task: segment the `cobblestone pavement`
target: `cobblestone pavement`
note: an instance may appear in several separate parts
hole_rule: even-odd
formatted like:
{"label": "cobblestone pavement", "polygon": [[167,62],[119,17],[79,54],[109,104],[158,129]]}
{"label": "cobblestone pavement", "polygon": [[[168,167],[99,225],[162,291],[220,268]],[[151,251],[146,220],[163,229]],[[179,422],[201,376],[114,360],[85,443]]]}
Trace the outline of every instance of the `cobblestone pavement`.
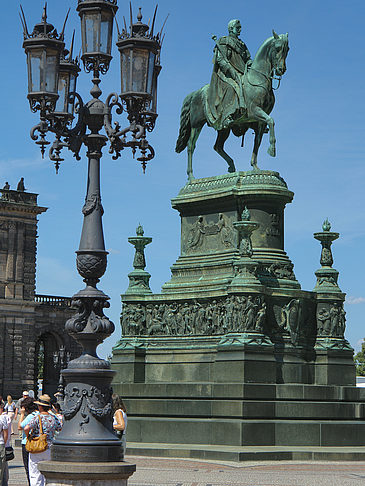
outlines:
{"label": "cobblestone pavement", "polygon": [[[365,485],[365,462],[261,462],[230,463],[224,462],[200,461],[177,459],[167,459],[127,456],[126,461],[137,465],[137,471],[129,481],[129,486],[278,486],[360,486]],[[15,447],[15,459],[9,463],[10,477],[9,486],[23,486],[27,485],[21,457],[21,448]]]}
{"label": "cobblestone pavement", "polygon": [[126,459],[137,464],[137,471],[128,482],[132,486],[247,486],[355,486],[365,485],[365,462],[269,462],[232,463],[206,462],[187,460],[142,458],[142,457],[130,457]]}

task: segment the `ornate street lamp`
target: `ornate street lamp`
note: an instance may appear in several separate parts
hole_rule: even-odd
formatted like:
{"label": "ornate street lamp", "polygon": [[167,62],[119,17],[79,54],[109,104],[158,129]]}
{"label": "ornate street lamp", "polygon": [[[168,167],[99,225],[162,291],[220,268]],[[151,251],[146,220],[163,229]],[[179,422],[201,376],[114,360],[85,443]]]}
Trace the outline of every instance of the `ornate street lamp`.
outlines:
{"label": "ornate street lamp", "polygon": [[[150,29],[143,21],[140,11],[136,22],[119,32],[117,45],[121,56],[121,94],[111,93],[105,102],[101,102],[100,75],[107,73],[112,57],[111,53],[113,21],[117,8],[117,0],[78,0],[77,10],[81,19],[82,43],[82,59],[86,72],[93,72],[91,100],[85,104],[76,90],[76,81],[79,70],[77,60],[72,60],[72,48],[67,54],[64,44],[64,28],[59,36],[51,24],[47,23],[46,9],[43,13],[42,22],[29,34],[23,11],[24,47],[27,55],[29,85],[28,96],[32,111],[40,111],[40,122],[31,131],[31,136],[41,147],[42,155],[48,142],[45,137],[49,131],[55,134],[55,139],[49,151],[50,159],[55,162],[56,172],[60,165],[62,148],[68,148],[79,161],[79,152],[83,144],[87,147],[88,167],[87,192],[83,211],[84,218],[80,244],[76,260],[78,272],[84,278],[85,288],[73,296],[73,304],[78,312],[66,322],[65,329],[79,342],[83,349],[82,355],[68,363],[68,367],[61,372],[65,387],[64,413],[65,423],[52,448],[52,459],[56,461],[75,462],[109,462],[122,460],[122,448],[112,429],[111,382],[114,374],[108,362],[99,358],[96,353],[97,346],[114,331],[114,325],[104,314],[103,309],[109,307],[109,297],[96,286],[106,269],[107,262],[102,223],[103,210],[100,193],[100,162],[103,147],[110,141],[110,152],[116,160],[124,148],[131,147],[133,154],[140,150],[139,160],[145,170],[146,163],[154,157],[154,151],[146,139],[146,130],[153,130],[156,118],[157,78],[161,68],[159,62],[162,32],[153,34],[156,12]],[[129,125],[122,129],[117,121],[112,125],[112,108],[120,115],[126,109]],[[74,108],[77,115],[77,121],[73,126]],[[99,133],[104,126],[105,134]]]}

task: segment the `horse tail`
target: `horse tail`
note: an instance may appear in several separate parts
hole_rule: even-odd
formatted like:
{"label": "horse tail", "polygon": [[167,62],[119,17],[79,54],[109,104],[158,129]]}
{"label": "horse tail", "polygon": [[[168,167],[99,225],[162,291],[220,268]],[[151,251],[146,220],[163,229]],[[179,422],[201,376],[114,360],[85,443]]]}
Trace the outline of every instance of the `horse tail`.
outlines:
{"label": "horse tail", "polygon": [[190,93],[184,100],[183,105],[181,110],[179,135],[176,144],[175,151],[178,153],[182,152],[186,147],[191,134],[190,111],[190,106],[192,97],[194,93]]}

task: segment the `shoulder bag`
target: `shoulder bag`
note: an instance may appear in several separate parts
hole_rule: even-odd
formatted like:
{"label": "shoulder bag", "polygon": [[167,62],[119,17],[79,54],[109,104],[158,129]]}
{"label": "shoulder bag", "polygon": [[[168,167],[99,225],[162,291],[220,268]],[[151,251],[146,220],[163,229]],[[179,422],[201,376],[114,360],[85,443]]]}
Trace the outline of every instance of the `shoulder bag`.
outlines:
{"label": "shoulder bag", "polygon": [[5,448],[5,453],[6,461],[10,461],[14,459],[14,450],[12,446],[10,446]]}
{"label": "shoulder bag", "polygon": [[27,437],[26,446],[25,445],[26,449],[29,453],[39,453],[43,452],[48,448],[48,444],[46,438],[46,434],[43,433],[42,426],[41,416],[40,415],[38,416],[39,422],[39,436],[35,437],[34,437],[30,435]]}

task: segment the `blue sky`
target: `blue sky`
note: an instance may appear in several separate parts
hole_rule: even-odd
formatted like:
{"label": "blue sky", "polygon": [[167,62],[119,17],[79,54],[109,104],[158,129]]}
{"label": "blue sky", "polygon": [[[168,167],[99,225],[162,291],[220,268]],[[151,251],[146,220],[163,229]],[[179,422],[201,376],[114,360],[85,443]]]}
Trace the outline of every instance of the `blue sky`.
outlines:
{"label": "blue sky", "polygon": [[[212,66],[213,35],[226,35],[228,20],[239,17],[243,27],[242,37],[253,55],[274,28],[279,33],[289,33],[290,50],[287,61],[287,71],[277,92],[273,116],[276,122],[277,158],[271,158],[266,154],[268,139],[264,138],[259,156],[259,167],[279,171],[295,194],[294,201],[286,208],[285,249],[295,265],[296,275],[304,290],[311,290],[315,284],[314,271],[319,267],[320,245],[313,238],[313,232],[320,230],[323,220],[328,217],[334,230],[342,235],[333,245],[334,267],[340,271],[339,285],[347,295],[347,338],[357,350],[365,333],[364,245],[365,235],[364,192],[365,171],[364,118],[365,81],[364,34],[365,3],[359,0],[339,1],[288,0],[249,2],[230,0],[224,3],[213,0],[191,1],[159,0],[158,26],[169,12],[161,60],[163,68],[159,80],[159,116],[155,130],[149,138],[156,151],[156,158],[150,162],[144,176],[139,165],[126,150],[118,161],[112,161],[106,148],[102,163],[102,189],[105,239],[109,255],[107,272],[99,285],[112,299],[108,315],[116,323],[116,332],[98,350],[105,357],[120,336],[120,295],[128,286],[127,273],[132,270],[133,248],[127,241],[140,221],[153,241],[146,252],[152,290],[158,294],[162,284],[170,278],[170,267],[179,255],[180,223],[178,213],[171,209],[170,200],[186,182],[186,154],[175,154],[174,147],[178,131],[180,108],[185,95],[209,82]],[[75,251],[78,247],[82,221],[81,210],[84,200],[87,168],[85,151],[80,162],[76,162],[71,153],[64,151],[64,161],[57,177],[48,159],[41,160],[38,148],[29,137],[29,129],[38,122],[38,116],[30,112],[27,97],[26,66],[17,4],[13,2],[1,19],[0,46],[3,63],[1,80],[2,100],[0,159],[0,186],[7,180],[13,188],[22,175],[29,191],[39,193],[39,203],[50,208],[39,219],[37,278],[37,292],[56,295],[71,295],[84,286],[75,269]],[[204,128],[195,155],[195,176],[201,177],[223,174],[226,169],[225,163],[212,149],[215,139],[213,129]],[[76,0],[48,0],[49,21],[61,29],[67,7],[72,8],[66,34],[69,43],[73,28],[77,29],[76,52],[80,47],[79,17],[75,11]],[[239,139],[233,137],[225,145],[240,170],[248,170],[253,139],[248,134],[245,148],[241,149]],[[119,59],[116,48],[110,72],[102,79],[103,100],[112,91],[119,91]],[[29,28],[40,20],[43,3],[39,0],[23,0]],[[87,102],[91,76],[82,72],[79,78],[78,90]],[[133,2],[135,13],[140,5],[146,21],[153,13],[154,1]],[[128,1],[119,1],[118,19],[129,15]]]}

